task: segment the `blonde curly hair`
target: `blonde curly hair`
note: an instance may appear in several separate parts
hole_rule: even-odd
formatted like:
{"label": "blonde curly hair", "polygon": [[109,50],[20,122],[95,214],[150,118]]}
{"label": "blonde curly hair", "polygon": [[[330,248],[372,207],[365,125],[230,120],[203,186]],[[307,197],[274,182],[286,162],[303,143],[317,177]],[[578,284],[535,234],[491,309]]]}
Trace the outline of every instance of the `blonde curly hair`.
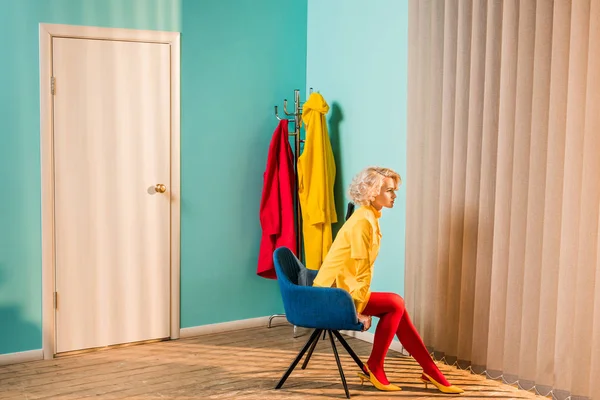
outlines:
{"label": "blonde curly hair", "polygon": [[380,192],[384,179],[388,177],[393,178],[396,188],[402,183],[400,175],[392,169],[376,166],[372,166],[364,169],[357,174],[353,179],[348,190],[348,195],[353,203],[359,205],[369,205]]}

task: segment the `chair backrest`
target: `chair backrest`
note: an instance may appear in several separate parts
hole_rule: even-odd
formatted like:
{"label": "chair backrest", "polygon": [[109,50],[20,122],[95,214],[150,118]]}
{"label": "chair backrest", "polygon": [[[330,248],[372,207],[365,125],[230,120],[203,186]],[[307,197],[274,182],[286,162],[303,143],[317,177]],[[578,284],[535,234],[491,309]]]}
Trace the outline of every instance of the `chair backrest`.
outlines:
{"label": "chair backrest", "polygon": [[353,202],[349,202],[347,205],[347,211],[345,216],[345,220],[347,220],[351,217],[354,212],[355,208],[355,206]]}
{"label": "chair backrest", "polygon": [[[279,262],[279,266],[281,267],[281,271],[289,281],[291,283],[295,285],[299,285],[299,277],[301,268],[306,268],[302,264],[293,253],[291,250],[285,247],[282,247],[281,250],[276,251],[274,255],[275,260]],[[279,274],[278,275],[278,279],[280,279]]]}
{"label": "chair backrest", "polygon": [[[284,247],[274,254],[274,261],[279,264],[283,273],[287,278],[291,284],[302,286],[312,286],[313,281],[318,271],[311,270],[307,269],[297,257],[293,253],[289,248]],[[276,272],[277,274],[277,267]]]}

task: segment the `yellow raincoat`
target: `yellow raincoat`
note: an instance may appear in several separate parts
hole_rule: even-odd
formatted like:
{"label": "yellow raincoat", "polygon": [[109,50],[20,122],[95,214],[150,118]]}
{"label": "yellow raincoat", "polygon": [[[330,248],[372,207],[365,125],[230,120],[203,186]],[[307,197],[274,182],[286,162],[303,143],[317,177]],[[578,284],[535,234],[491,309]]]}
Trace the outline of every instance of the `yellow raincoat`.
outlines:
{"label": "yellow raincoat", "polygon": [[305,125],[306,137],[303,151],[298,160],[298,189],[303,221],[303,232],[306,267],[314,270],[319,269],[332,243],[332,235],[331,224],[337,222],[333,191],[336,169],[331,144],[329,139],[325,116],[330,108],[322,96],[313,92],[303,106],[303,114],[302,119]]}

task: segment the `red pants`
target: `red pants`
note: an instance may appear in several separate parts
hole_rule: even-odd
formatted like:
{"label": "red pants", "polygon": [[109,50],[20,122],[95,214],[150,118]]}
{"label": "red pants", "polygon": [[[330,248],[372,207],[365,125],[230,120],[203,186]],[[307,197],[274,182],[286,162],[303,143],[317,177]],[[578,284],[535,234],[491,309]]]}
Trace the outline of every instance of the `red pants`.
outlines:
{"label": "red pants", "polygon": [[445,386],[451,386],[435,364],[405,310],[404,301],[399,295],[392,293],[373,292],[362,314],[380,318],[376,329],[372,351],[367,363],[369,368],[379,381],[384,384],[389,384],[384,371],[384,360],[395,333],[402,345],[420,365],[426,373],[438,382]]}

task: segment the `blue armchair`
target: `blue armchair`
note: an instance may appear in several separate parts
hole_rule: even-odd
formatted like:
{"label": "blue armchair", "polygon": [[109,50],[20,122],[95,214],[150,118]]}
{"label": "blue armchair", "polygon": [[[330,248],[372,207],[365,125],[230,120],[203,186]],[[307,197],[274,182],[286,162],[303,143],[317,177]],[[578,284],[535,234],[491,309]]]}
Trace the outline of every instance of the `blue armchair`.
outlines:
{"label": "blue armchair", "polygon": [[309,350],[301,368],[305,369],[322,333],[329,333],[329,338],[347,398],[350,398],[348,388],[333,337],[334,335],[364,373],[366,371],[364,365],[339,332],[339,330],[347,330],[362,331],[364,325],[358,322],[357,314],[350,294],[343,289],[312,287],[312,283],[317,271],[307,269],[286,246],[276,249],[273,256],[275,268],[285,309],[285,314],[289,322],[296,326],[315,329],[306,343],[275,388],[280,389],[303,356]]}

